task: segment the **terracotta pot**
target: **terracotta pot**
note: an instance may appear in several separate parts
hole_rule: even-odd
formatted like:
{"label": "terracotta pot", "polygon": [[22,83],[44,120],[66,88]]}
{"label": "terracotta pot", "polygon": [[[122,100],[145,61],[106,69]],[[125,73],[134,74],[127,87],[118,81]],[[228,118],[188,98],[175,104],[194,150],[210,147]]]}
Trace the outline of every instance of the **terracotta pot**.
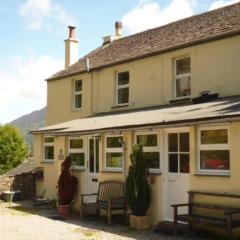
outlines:
{"label": "terracotta pot", "polygon": [[130,215],[130,227],[138,230],[145,230],[150,228],[151,226],[149,216],[140,216]]}
{"label": "terracotta pot", "polygon": [[60,215],[69,215],[70,213],[70,205],[59,205],[57,206],[58,212]]}

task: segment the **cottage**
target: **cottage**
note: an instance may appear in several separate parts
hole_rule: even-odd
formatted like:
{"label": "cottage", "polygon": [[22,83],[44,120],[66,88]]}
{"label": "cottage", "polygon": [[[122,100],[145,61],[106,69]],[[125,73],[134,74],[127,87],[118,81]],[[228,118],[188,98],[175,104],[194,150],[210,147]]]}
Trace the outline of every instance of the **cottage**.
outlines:
{"label": "cottage", "polygon": [[109,180],[126,180],[131,154],[133,143],[141,143],[147,159],[151,176],[152,198],[151,206],[148,213],[153,223],[174,218],[171,204],[187,202],[187,190],[226,192],[240,194],[239,182],[240,156],[239,148],[240,128],[240,2],[226,7],[191,17],[156,28],[125,37],[121,33],[122,24],[116,21],[114,35],[104,37],[102,45],[78,60],[78,41],[74,35],[75,27],[69,26],[69,37],[65,42],[65,69],[47,79],[47,126],[34,132],[34,154],[35,166],[44,169],[44,180],[36,182],[37,191],[40,195],[45,189],[47,198],[56,198],[56,185],[62,161],[65,156],[69,154],[73,157],[73,169],[80,182],[78,194],[75,205],[78,209],[80,205],[80,193],[95,193],[100,181]]}

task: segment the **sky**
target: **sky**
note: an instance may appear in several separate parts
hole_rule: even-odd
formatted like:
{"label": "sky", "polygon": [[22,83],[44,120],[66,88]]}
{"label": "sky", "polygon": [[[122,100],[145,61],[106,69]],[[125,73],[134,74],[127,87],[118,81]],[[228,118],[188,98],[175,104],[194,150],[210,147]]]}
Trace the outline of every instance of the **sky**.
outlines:
{"label": "sky", "polygon": [[12,0],[6,1],[0,0],[0,28],[1,32],[0,45],[0,124],[5,124],[21,116],[32,112],[46,106],[47,85],[45,79],[49,77],[54,73],[64,68],[64,40],[68,35],[68,31],[67,26],[73,23],[76,27],[76,37],[79,41],[79,58],[102,44],[102,37],[114,33],[114,23],[118,20],[122,21],[123,25],[123,34],[126,36],[141,31],[166,24],[173,21],[218,8],[226,5],[235,3],[240,1],[240,0],[124,0],[119,1],[109,0]]}

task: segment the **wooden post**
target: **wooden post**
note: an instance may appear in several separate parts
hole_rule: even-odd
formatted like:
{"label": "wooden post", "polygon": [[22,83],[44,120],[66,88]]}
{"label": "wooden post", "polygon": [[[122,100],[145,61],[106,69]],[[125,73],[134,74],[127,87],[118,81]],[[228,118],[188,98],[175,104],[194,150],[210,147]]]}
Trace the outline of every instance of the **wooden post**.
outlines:
{"label": "wooden post", "polygon": [[177,233],[177,220],[178,210],[177,206],[174,206],[174,235],[178,234]]}

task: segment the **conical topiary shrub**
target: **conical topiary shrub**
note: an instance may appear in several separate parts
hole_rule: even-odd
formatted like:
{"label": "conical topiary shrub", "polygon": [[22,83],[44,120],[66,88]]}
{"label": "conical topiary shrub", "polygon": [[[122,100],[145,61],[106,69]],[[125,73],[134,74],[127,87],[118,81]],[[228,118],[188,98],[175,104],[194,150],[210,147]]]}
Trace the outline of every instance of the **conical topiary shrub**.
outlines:
{"label": "conical topiary shrub", "polygon": [[133,148],[133,152],[131,155],[131,165],[129,168],[129,173],[128,173],[126,190],[127,200],[129,206],[135,216],[145,216],[146,212],[148,209],[150,204],[151,198],[151,190],[148,181],[147,176],[148,178],[148,170],[144,156],[143,150],[141,145],[134,145]]}

